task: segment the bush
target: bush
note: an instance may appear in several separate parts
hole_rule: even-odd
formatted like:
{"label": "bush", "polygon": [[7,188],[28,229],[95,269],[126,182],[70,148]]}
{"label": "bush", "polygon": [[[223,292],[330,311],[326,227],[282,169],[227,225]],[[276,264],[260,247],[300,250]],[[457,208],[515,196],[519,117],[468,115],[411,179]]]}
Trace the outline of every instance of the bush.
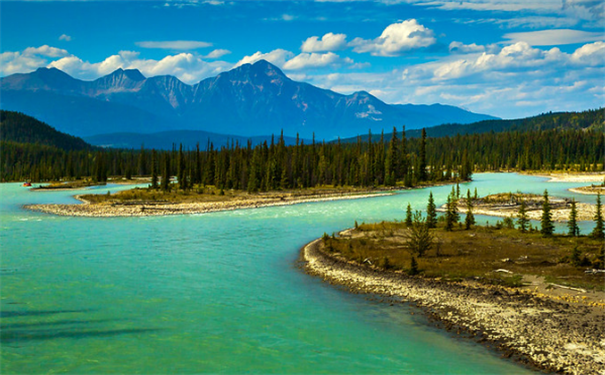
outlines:
{"label": "bush", "polygon": [[417,211],[414,217],[413,223],[405,237],[407,238],[406,244],[407,248],[414,254],[421,257],[432,248],[434,240],[429,227],[425,219],[422,218],[421,213]]}

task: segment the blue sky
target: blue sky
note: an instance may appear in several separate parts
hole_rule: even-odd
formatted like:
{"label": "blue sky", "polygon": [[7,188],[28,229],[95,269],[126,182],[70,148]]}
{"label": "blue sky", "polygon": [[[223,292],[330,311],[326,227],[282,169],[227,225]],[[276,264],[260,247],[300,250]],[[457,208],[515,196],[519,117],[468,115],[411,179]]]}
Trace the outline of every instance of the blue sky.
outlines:
{"label": "blue sky", "polygon": [[191,84],[242,64],[263,58],[279,66],[290,78],[347,94],[363,89],[389,103],[448,104],[505,118],[524,117],[550,111],[583,110],[605,106],[605,2],[598,0],[482,0],[460,1],[433,0],[333,1],[200,1],[61,1],[0,2],[0,75],[29,72],[41,67],[54,66],[80,79],[94,79],[120,68],[137,68],[146,76],[169,74]]}

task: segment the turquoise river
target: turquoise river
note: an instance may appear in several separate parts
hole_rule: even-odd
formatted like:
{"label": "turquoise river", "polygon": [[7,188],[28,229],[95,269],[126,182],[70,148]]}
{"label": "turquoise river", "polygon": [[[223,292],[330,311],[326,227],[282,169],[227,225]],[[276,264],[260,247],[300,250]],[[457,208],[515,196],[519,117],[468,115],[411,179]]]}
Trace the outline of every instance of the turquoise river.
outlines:
{"label": "turquoise river", "polygon": [[[86,373],[155,374],[182,373],[283,373],[512,374],[532,373],[526,368],[502,358],[498,354],[470,340],[434,328],[413,306],[384,304],[366,296],[352,294],[303,273],[298,265],[299,248],[316,237],[352,226],[355,220],[362,222],[401,219],[408,201],[417,209],[425,208],[429,190],[434,192],[438,204],[443,204],[451,186],[403,191],[391,196],[233,211],[200,215],[135,218],[77,218],[56,216],[23,210],[23,203],[75,203],[72,191],[34,192],[15,184],[1,184],[0,188],[1,264],[1,373]],[[571,194],[566,189],[583,183],[547,183],[544,178],[507,174],[476,174],[473,182],[461,185],[462,190],[478,188],[479,194],[514,191],[542,193],[546,187],[553,196],[575,196],[579,201],[594,202],[594,197]],[[125,189],[117,185],[97,189],[101,193]],[[580,227],[585,234],[593,226],[588,221]],[[494,223],[496,218],[478,217]]]}

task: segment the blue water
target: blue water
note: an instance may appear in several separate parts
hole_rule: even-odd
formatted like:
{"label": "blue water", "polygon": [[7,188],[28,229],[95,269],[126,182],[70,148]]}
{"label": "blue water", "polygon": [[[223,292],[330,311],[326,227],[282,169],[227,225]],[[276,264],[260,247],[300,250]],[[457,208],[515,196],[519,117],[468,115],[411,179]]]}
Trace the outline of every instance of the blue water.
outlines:
{"label": "blue water", "polygon": [[[1,373],[26,373],[279,373],[522,374],[530,371],[473,342],[433,328],[422,315],[409,306],[389,306],[360,295],[354,295],[302,273],[297,264],[300,247],[314,238],[352,226],[354,222],[402,219],[408,202],[416,209],[424,208],[431,189],[438,205],[444,203],[451,186],[403,191],[393,196],[245,210],[199,215],[134,218],[82,218],[62,217],[22,210],[23,203],[75,203],[72,191],[32,192],[16,184],[1,184],[0,188],[1,302]],[[460,186],[465,190],[477,187],[480,195],[517,190],[541,194],[546,187],[552,196],[574,196],[579,201],[594,201],[594,197],[571,194],[566,189],[584,184],[546,183],[540,178],[510,174],[477,174],[474,181]],[[102,193],[126,188],[110,186],[97,189]],[[580,223],[583,233],[592,229],[592,223]],[[495,223],[495,218],[479,217]]]}

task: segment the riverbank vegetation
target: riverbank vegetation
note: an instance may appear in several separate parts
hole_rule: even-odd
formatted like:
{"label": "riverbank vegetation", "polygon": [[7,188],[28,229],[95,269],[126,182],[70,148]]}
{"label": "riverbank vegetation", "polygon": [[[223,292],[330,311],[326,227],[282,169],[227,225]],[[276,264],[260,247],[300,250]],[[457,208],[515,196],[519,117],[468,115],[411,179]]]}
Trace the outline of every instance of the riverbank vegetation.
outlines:
{"label": "riverbank vegetation", "polygon": [[[605,287],[605,249],[602,214],[594,214],[595,228],[589,235],[579,235],[575,218],[570,216],[569,234],[553,234],[548,200],[542,201],[544,212],[540,228],[529,226],[524,211],[524,206],[520,206],[516,221],[509,217],[492,225],[475,226],[471,215],[466,215],[467,220],[461,220],[458,210],[459,196],[454,189],[449,198],[447,212],[435,221],[436,214],[430,214],[424,217],[418,211],[412,215],[408,208],[405,220],[370,224],[356,224],[355,228],[342,232],[338,235],[323,235],[321,247],[326,254],[348,261],[387,271],[394,271],[451,281],[474,280],[484,283],[511,286],[522,286],[526,275],[542,278],[553,285],[576,287],[603,291]],[[473,213],[473,201],[468,191],[466,206]],[[597,207],[601,209],[599,196]]]}

